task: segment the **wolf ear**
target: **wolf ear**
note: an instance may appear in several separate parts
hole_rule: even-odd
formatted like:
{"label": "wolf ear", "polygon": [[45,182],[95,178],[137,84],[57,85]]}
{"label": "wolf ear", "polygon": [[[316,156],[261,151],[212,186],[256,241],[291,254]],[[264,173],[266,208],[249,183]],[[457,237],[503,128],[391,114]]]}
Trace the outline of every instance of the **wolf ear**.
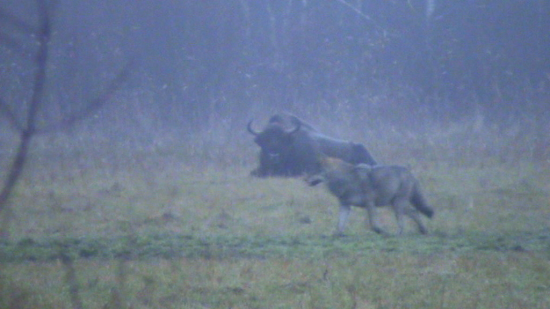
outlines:
{"label": "wolf ear", "polygon": [[373,168],[369,165],[361,163],[353,167],[355,172],[358,176],[361,181],[363,181],[369,178],[369,175],[372,169]]}

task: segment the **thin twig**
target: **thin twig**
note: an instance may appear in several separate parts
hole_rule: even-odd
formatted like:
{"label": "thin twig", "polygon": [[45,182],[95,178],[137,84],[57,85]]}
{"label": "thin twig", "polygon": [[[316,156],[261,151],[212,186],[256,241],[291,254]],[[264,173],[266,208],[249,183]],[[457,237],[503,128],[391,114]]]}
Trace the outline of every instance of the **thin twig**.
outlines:
{"label": "thin twig", "polygon": [[36,133],[41,134],[68,129],[70,128],[80,121],[88,117],[95,112],[103,107],[128,78],[132,65],[128,62],[124,67],[110,83],[104,91],[94,99],[90,101],[85,107],[80,110],[75,112],[56,123],[45,126],[41,128],[37,128]]}
{"label": "thin twig", "polygon": [[40,105],[43,100],[43,95],[46,78],[46,70],[49,53],[48,44],[50,40],[51,30],[50,15],[49,17],[48,9],[43,1],[38,1],[39,5],[40,24],[40,28],[37,34],[38,44],[39,47],[37,52],[35,61],[37,68],[33,84],[34,85],[28,111],[27,123],[25,129],[32,136],[36,128],[36,120]]}
{"label": "thin twig", "polygon": [[8,24],[12,26],[20,31],[28,34],[32,34],[37,32],[37,29],[31,25],[18,18],[7,12],[2,9],[0,9],[0,21],[3,21]]}
{"label": "thin twig", "polygon": [[[25,161],[28,153],[28,149],[36,128],[36,119],[39,108],[43,98],[43,94],[46,77],[46,71],[48,56],[48,45],[50,38],[50,18],[45,4],[39,1],[40,21],[40,27],[37,36],[39,46],[36,55],[35,62],[37,67],[33,83],[32,97],[30,102],[25,126],[20,128],[19,127],[20,141],[14,160],[11,166],[5,183],[0,193],[0,214],[7,207],[9,198],[22,172]],[[4,114],[12,114],[13,124],[17,123],[13,114],[6,104],[2,103]]]}
{"label": "thin twig", "polygon": [[383,31],[386,33],[388,33],[388,31],[377,23],[376,21],[366,14],[362,12],[362,11],[351,4],[343,0],[334,0],[342,4],[350,9],[359,15],[359,16],[368,21],[372,24],[378,29]]}
{"label": "thin twig", "polygon": [[[39,13],[39,29],[34,33],[38,41],[38,49],[35,54],[34,60],[36,67],[36,72],[34,76],[31,97],[27,111],[27,116],[23,121],[19,121],[15,114],[6,102],[0,98],[0,114],[7,118],[13,128],[17,130],[20,138],[14,159],[8,171],[6,180],[0,192],[0,214],[9,207],[9,199],[22,173],[32,138],[38,133],[49,132],[66,128],[85,118],[102,107],[121,86],[129,74],[130,64],[127,64],[101,94],[82,109],[56,124],[46,128],[37,128],[37,119],[43,103],[49,47],[51,36],[51,18],[54,1],[36,0]],[[16,27],[25,32],[32,31],[32,27],[0,9],[0,19],[4,18]],[[0,226],[0,236],[7,236],[9,220],[5,219]]]}
{"label": "thin twig", "polygon": [[30,53],[30,52],[25,49],[17,40],[4,33],[0,33],[0,45],[1,45],[5,46],[12,50],[15,54],[24,58],[27,58]]}
{"label": "thin twig", "polygon": [[19,132],[20,132],[24,129],[22,125],[17,118],[15,114],[9,105],[1,98],[0,99],[0,115],[3,115],[8,121],[12,128]]}

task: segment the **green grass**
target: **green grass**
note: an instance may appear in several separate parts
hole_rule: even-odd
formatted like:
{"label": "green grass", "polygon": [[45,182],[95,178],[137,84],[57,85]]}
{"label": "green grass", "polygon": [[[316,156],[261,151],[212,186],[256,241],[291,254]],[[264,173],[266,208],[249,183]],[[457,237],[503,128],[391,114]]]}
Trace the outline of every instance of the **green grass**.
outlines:
{"label": "green grass", "polygon": [[[518,162],[512,165],[487,160],[484,164],[446,164],[439,161],[409,162],[436,211],[435,219],[426,221],[431,235],[421,236],[410,223],[403,237],[379,236],[364,227],[364,210],[355,208],[344,238],[333,238],[338,209],[336,200],[320,187],[308,187],[301,179],[255,179],[248,176],[251,166],[190,165],[174,155],[136,154],[127,160],[100,160],[67,156],[59,160],[33,158],[14,198],[9,240],[0,241],[0,308],[70,308],[75,288],[85,308],[544,308],[550,308],[550,169],[546,163]],[[397,230],[391,209],[379,209],[383,226],[393,234]],[[62,262],[61,256],[69,256],[74,262],[77,282],[66,279],[70,268]]]}
{"label": "green grass", "polygon": [[[110,308],[120,296],[130,308],[406,308],[547,308],[550,304],[550,267],[547,256],[514,252],[505,253],[480,251],[466,253],[446,252],[418,254],[391,252],[371,252],[367,254],[316,258],[273,258],[257,259],[243,258],[231,259],[184,258],[172,259],[134,260],[122,263],[105,260],[80,260],[74,265],[78,270],[78,283],[86,308]],[[34,308],[32,302],[40,302],[42,308],[62,308],[67,306],[69,295],[63,275],[64,269],[59,263],[29,263],[13,264],[3,269],[4,276],[10,278],[9,286],[1,286],[3,294],[10,290],[31,291],[30,305],[16,308]],[[120,268],[124,268],[124,281],[120,281]]]}
{"label": "green grass", "polygon": [[[17,190],[14,200],[14,214],[10,231],[12,241],[31,238],[56,237],[64,238],[125,236],[130,230],[133,234],[168,233],[206,237],[222,235],[241,236],[307,236],[331,235],[335,227],[338,208],[336,200],[321,187],[308,187],[302,179],[256,179],[248,176],[249,167],[227,167],[223,169],[208,167],[198,169],[175,160],[163,162],[158,157],[147,158],[139,165],[128,164],[115,166],[111,163],[93,162],[82,168],[63,160],[64,167],[54,166],[44,171],[31,163],[28,170],[36,174],[26,176]],[[420,180],[428,200],[436,210],[435,220],[428,221],[430,230],[437,234],[459,234],[465,231],[498,234],[519,231],[537,231],[548,227],[550,219],[550,168],[545,164],[487,165],[479,167],[458,167],[436,163],[424,163],[411,168]],[[365,210],[354,208],[347,235],[366,235],[370,233],[364,226]],[[395,232],[395,222],[391,209],[380,209],[381,218],[388,231]],[[408,233],[415,234],[411,224]]]}
{"label": "green grass", "polygon": [[143,260],[159,258],[197,258],[220,259],[249,258],[323,258],[329,256],[352,256],[382,252],[389,252],[419,254],[429,254],[441,252],[469,253],[479,251],[544,253],[550,249],[550,228],[538,231],[491,234],[471,232],[453,235],[441,234],[428,236],[410,235],[400,237],[382,236],[372,233],[365,235],[355,235],[342,237],[328,236],[234,236],[230,235],[208,236],[198,236],[169,233],[162,234],[142,233],[119,237],[103,238],[82,237],[78,238],[44,238],[37,240],[30,238],[24,239],[16,243],[4,242],[0,243],[0,261],[11,263],[25,261],[38,261],[45,262],[54,261],[65,255],[73,259],[84,258],[114,259],[118,258]]}

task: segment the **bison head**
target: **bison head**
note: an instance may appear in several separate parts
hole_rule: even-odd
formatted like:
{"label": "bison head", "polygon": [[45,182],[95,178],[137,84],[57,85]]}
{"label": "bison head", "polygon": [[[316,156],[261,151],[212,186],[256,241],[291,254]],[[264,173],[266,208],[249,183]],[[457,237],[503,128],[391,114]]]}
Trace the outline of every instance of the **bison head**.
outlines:
{"label": "bison head", "polygon": [[277,122],[270,122],[268,126],[260,133],[252,128],[252,119],[247,126],[248,131],[255,136],[254,142],[260,147],[262,152],[271,160],[275,162],[279,161],[283,158],[290,148],[293,142],[293,135],[300,130],[301,126],[300,122],[297,123],[294,128],[289,129],[285,129],[281,123]]}

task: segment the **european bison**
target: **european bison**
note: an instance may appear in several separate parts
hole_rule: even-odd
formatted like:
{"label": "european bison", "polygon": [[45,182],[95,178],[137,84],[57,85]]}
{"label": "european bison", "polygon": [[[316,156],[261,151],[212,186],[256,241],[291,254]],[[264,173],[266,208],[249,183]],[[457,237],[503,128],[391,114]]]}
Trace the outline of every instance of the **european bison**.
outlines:
{"label": "european bison", "polygon": [[320,171],[320,163],[319,158],[323,156],[338,158],[353,164],[363,163],[375,166],[376,162],[367,150],[362,144],[331,138],[320,133],[313,127],[295,116],[286,114],[278,114],[271,117],[266,127],[261,131],[257,131],[252,128],[252,120],[248,123],[247,128],[250,133],[255,136],[254,142],[260,147],[259,166],[250,174],[259,177],[280,176],[291,177],[306,174],[311,175]]}

